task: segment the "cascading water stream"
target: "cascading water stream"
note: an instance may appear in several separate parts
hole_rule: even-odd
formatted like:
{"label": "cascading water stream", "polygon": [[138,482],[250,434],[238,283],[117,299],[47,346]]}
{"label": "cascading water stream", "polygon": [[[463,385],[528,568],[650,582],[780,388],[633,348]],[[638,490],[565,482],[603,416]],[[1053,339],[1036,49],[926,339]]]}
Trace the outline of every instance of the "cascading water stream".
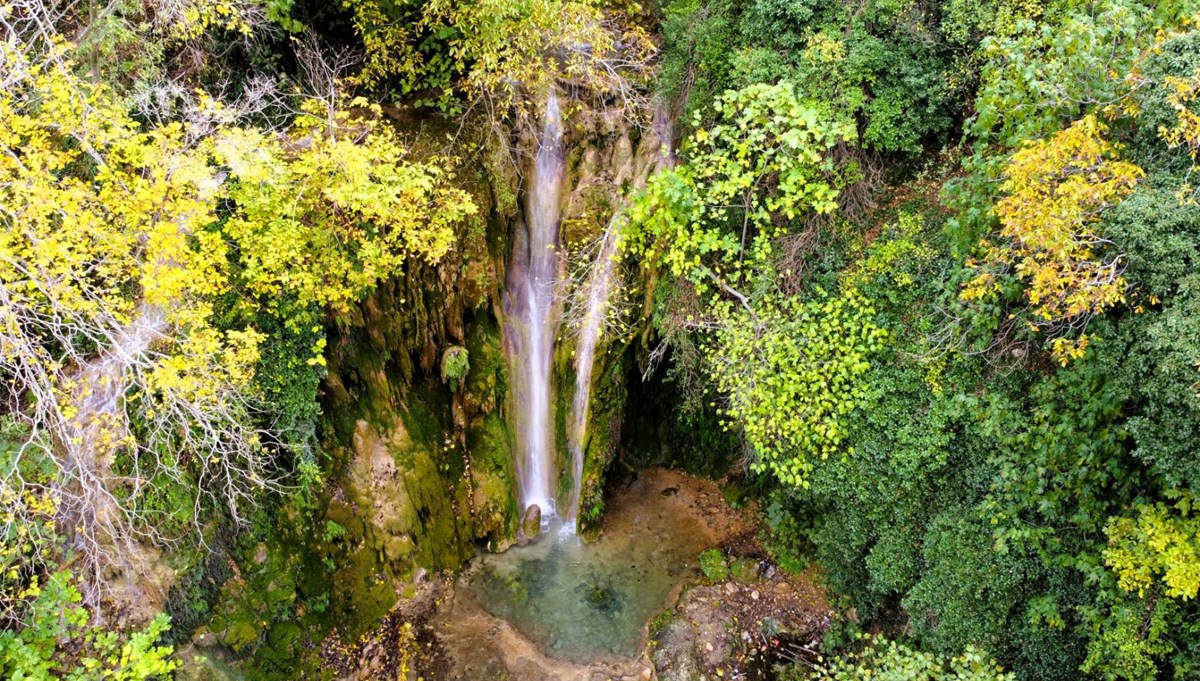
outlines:
{"label": "cascading water stream", "polygon": [[[133,573],[144,570],[149,561],[149,553],[123,531],[124,515],[112,488],[125,481],[113,471],[114,457],[121,439],[129,434],[121,403],[129,386],[128,372],[145,358],[152,344],[167,333],[166,314],[158,307],[142,305],[132,321],[113,335],[111,346],[92,362],[83,365],[74,379],[72,402],[75,407],[74,415],[66,420],[63,440],[65,451],[64,466],[77,483],[68,493],[76,497],[67,526],[89,536],[91,541],[114,544],[114,555]],[[91,593],[103,577],[99,571],[101,564],[82,562],[85,567],[97,571],[84,587]]]}
{"label": "cascading water stream", "polygon": [[[576,527],[581,495],[584,466],[584,452],[590,409],[592,376],[597,345],[603,336],[608,321],[612,293],[621,283],[617,266],[619,258],[620,230],[623,223],[622,211],[618,210],[607,226],[601,241],[591,270],[583,288],[576,294],[586,300],[585,312],[581,317],[576,355],[576,381],[570,430],[568,437],[573,468],[572,489],[564,517],[571,532]],[[660,151],[654,172],[673,164],[671,119],[661,107],[656,115],[654,128],[660,145]]]}
{"label": "cascading water stream", "polygon": [[584,315],[581,321],[576,356],[576,384],[572,407],[571,429],[568,435],[573,468],[572,488],[565,518],[570,526],[574,527],[578,514],[584,465],[584,445],[589,414],[591,381],[597,344],[602,337],[609,308],[610,293],[615,282],[621,213],[617,213],[610,221],[602,238],[594,265],[585,284],[585,289],[581,292],[587,301]]}
{"label": "cascading water stream", "polygon": [[523,246],[515,249],[510,271],[505,303],[509,316],[517,322],[516,334],[518,346],[512,355],[517,409],[519,455],[517,459],[518,484],[522,511],[536,504],[541,512],[543,529],[556,512],[551,377],[556,329],[558,320],[556,288],[559,278],[558,234],[564,161],[561,113],[556,93],[549,94],[530,184],[526,196],[525,217],[526,233]]}

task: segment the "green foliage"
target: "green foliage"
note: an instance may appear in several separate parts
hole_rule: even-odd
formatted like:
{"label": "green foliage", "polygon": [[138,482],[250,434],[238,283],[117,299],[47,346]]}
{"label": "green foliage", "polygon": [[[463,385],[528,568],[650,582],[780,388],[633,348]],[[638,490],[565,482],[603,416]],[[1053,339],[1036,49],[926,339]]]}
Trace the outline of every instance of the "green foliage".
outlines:
{"label": "green foliage", "polygon": [[454,97],[461,91],[470,101],[486,97],[496,112],[527,108],[526,95],[539,97],[561,77],[571,79],[603,96],[620,94],[645,75],[643,69],[654,48],[640,28],[619,13],[607,18],[601,3],[594,0],[483,0],[467,3],[430,0],[385,3],[378,0],[341,0],[341,4],[352,12],[354,26],[363,43],[366,61],[356,80],[370,89],[391,83],[396,93],[421,105],[431,105],[452,113],[461,107]]}
{"label": "green foliage", "polygon": [[1167,491],[1166,496],[1175,500],[1172,509],[1161,503],[1137,507],[1137,518],[1111,518],[1106,528],[1110,546],[1105,552],[1105,562],[1116,574],[1120,587],[1144,597],[1148,590],[1161,591],[1169,598],[1194,599],[1200,589],[1200,519],[1193,516],[1193,497],[1187,492]]}
{"label": "green foliage", "polygon": [[1166,668],[1172,678],[1183,679],[1194,676],[1197,671],[1196,636],[1200,634],[1200,626],[1181,611],[1180,604],[1175,600],[1163,598],[1144,599],[1121,596],[1116,598],[1103,617],[1096,616],[1091,625],[1093,633],[1088,656],[1080,670],[1094,676],[1145,681],[1164,678]]}
{"label": "green foliage", "polygon": [[[1130,400],[1125,425],[1131,438],[1132,454],[1157,477],[1161,477],[1164,490],[1184,487],[1194,490],[1200,488],[1200,454],[1195,445],[1200,433],[1200,392],[1197,388],[1200,370],[1200,302],[1197,294],[1200,281],[1186,259],[1162,259],[1156,263],[1162,268],[1187,267],[1190,273],[1174,282],[1172,295],[1157,312],[1126,321],[1120,328],[1120,336],[1108,353],[1115,359],[1118,387]],[[1186,237],[1187,231],[1169,232],[1173,221],[1166,221],[1162,230],[1150,232],[1172,241],[1172,234]],[[1190,229],[1195,229],[1200,223],[1191,223]]]}
{"label": "green foliage", "polygon": [[[0,612],[20,613],[27,598],[25,593],[35,577],[54,557],[53,547],[58,538],[55,525],[56,503],[51,488],[54,478],[54,463],[36,451],[23,455],[23,445],[28,437],[28,427],[9,415],[0,415],[0,502],[2,526],[0,533]],[[8,482],[17,480],[25,481],[24,487]]]}
{"label": "green foliage", "polygon": [[330,543],[338,540],[346,535],[347,531],[345,527],[332,520],[326,520],[325,529],[323,535],[323,541]]}
{"label": "green foliage", "polygon": [[625,250],[662,263],[675,275],[687,275],[703,294],[708,290],[710,279],[737,287],[747,282],[744,251],[755,251],[765,256],[766,240],[783,232],[774,223],[794,220],[808,210],[827,213],[836,208],[834,166],[823,154],[851,133],[845,126],[829,122],[816,107],[800,99],[791,85],[757,85],[723,94],[712,106],[721,123],[696,131],[685,148],[687,162],[653,177],[628,210],[629,224],[622,246]]}
{"label": "green foliage", "polygon": [[441,362],[441,379],[450,383],[452,390],[456,390],[461,381],[467,376],[470,368],[469,353],[466,347],[452,346],[443,351]]}
{"label": "green foliage", "polygon": [[855,139],[865,148],[882,152],[918,153],[926,143],[943,140],[952,128],[977,68],[971,56],[978,46],[978,26],[993,27],[994,3],[975,3],[987,9],[957,9],[948,17],[919,9],[916,2],[869,2],[856,5],[847,2],[759,0],[737,3],[726,0],[676,0],[665,7],[663,22],[664,48],[659,87],[668,96],[686,95],[688,113],[700,112],[710,122],[702,107],[723,91],[760,83],[794,82],[805,97],[821,102],[831,115],[857,129]]}
{"label": "green foliage", "polygon": [[658,73],[658,88],[668,98],[687,97],[688,106],[687,115],[697,113],[726,90],[734,86],[729,58],[730,47],[736,42],[737,3],[700,0],[675,0],[665,6],[660,29],[664,37],[662,61]]}
{"label": "green foliage", "polygon": [[1193,0],[1173,0],[1166,2],[1142,2],[1138,0],[1093,0],[1086,2],[1048,2],[1043,17],[1022,19],[1010,35],[994,37],[986,46],[989,58],[977,102],[978,114],[971,128],[981,140],[1011,145],[1048,134],[1075,119],[1089,107],[1117,104],[1129,94],[1129,87],[1141,87],[1140,78],[1125,78],[1126,74],[1140,70],[1150,47],[1165,32],[1172,32],[1185,25],[1199,8]]}
{"label": "green foliage", "polygon": [[803,527],[798,516],[789,505],[786,494],[777,489],[769,498],[764,512],[769,532],[764,533],[763,540],[775,563],[791,574],[799,574],[809,567],[808,555],[811,548],[807,539],[807,528]]}
{"label": "green foliage", "polygon": [[811,678],[832,681],[1015,681],[1017,676],[1006,672],[984,652],[970,645],[960,654],[942,657],[916,650],[895,641],[877,638],[869,641],[862,651],[848,657],[834,660],[817,670]]}
{"label": "green foliage", "polygon": [[629,210],[624,248],[689,279],[700,297],[710,297],[709,320],[701,325],[711,331],[702,347],[705,365],[716,388],[727,396],[725,425],[738,427],[759,456],[755,471],[769,470],[787,485],[804,485],[814,462],[841,451],[843,419],[862,395],[868,355],[878,349],[884,333],[870,321],[874,311],[853,288],[832,296],[819,293],[808,300],[775,292],[773,240],[786,231],[776,225],[798,219],[805,211],[828,212],[834,208],[833,168],[822,153],[849,133],[845,126],[825,122],[818,111],[797,99],[792,87],[758,85],[724,94],[715,105],[721,122],[696,132],[685,150],[688,162],[654,177]]}
{"label": "green foliage", "polygon": [[1118,510],[1113,500],[1133,498],[1142,478],[1138,467],[1130,464],[1124,446],[1125,434],[1121,426],[1123,402],[1121,389],[1109,377],[1099,359],[1087,359],[1028,387],[1024,401],[1019,395],[993,396],[982,415],[981,430],[993,444],[999,479],[985,506],[997,526],[996,535],[1001,549],[1009,545],[1032,548],[1050,562],[1062,561],[1081,569],[1093,568],[1096,559],[1070,556],[1072,545],[1085,533],[1102,530],[1104,519]]}
{"label": "green foliage", "polygon": [[[772,503],[771,516],[792,517],[836,592],[848,596],[864,626],[904,626],[923,650],[950,656],[970,645],[982,647],[1022,677],[1074,679],[1089,653],[1090,616],[1081,613],[1098,594],[1088,584],[1104,577],[1097,546],[1089,540],[1103,529],[1103,520],[1116,509],[1108,495],[1128,497],[1137,484],[1117,484],[1119,471],[1131,469],[1118,423],[1124,405],[1109,360],[1092,356],[1044,386],[1026,372],[995,372],[979,356],[938,350],[949,320],[937,314],[957,298],[952,250],[934,214],[902,213],[864,244],[853,238],[844,248],[851,255],[850,268],[839,274],[842,285],[860,289],[876,309],[875,322],[889,331],[889,340],[873,364],[866,393],[846,423],[846,442],[854,448],[854,456],[828,460],[813,471],[810,488]],[[1099,347],[1118,356],[1121,348]]]}
{"label": "green foliage", "polygon": [[700,568],[705,577],[714,582],[718,582],[723,581],[728,578],[730,574],[730,570],[728,562],[723,552],[718,549],[712,549],[702,552],[699,556],[699,562]]}
{"label": "green foliage", "polygon": [[[1044,678],[1069,678],[1082,659],[1082,648],[1076,636],[1064,631],[1061,623],[1047,627],[1036,619],[1033,599],[1041,595],[1055,577],[1044,573],[1036,558],[1014,551],[1001,553],[994,550],[990,527],[976,520],[944,513],[932,521],[924,538],[924,571],[903,602],[920,641],[931,649],[942,652],[959,650],[968,645],[978,645],[1009,662],[1018,672]],[[1052,622],[1059,616],[1051,614]]]}
{"label": "green foliage", "polygon": [[806,302],[794,297],[762,300],[750,311],[730,306],[724,326],[716,331],[705,349],[714,385],[729,397],[724,413],[731,419],[727,425],[738,425],[760,458],[751,467],[757,472],[769,471],[786,485],[807,486],[814,463],[837,454],[852,454],[853,449],[845,446],[845,419],[866,394],[865,376],[870,366],[868,357],[879,350],[886,334],[872,322],[874,312],[858,292],[851,290],[835,298],[818,293]]}
{"label": "green foliage", "polygon": [[[288,452],[299,470],[302,485],[311,486],[320,483],[312,475],[317,463],[317,423],[320,413],[318,390],[326,371],[324,364],[313,359],[322,354],[325,346],[325,328],[319,324],[304,325],[291,323],[274,315],[259,313],[255,315],[255,324],[266,336],[255,373],[255,382],[264,408],[274,419],[274,432],[281,449]],[[296,311],[299,319],[317,319],[316,310]],[[297,310],[290,304],[283,304],[284,309]]]}
{"label": "green foliage", "polygon": [[1045,16],[1036,21],[1031,18],[1021,19],[1011,34],[993,37],[984,44],[988,56],[976,105],[977,112],[970,129],[981,143],[1014,146],[1023,141],[1044,137],[1079,117],[1089,103],[1115,103],[1127,86],[1112,74],[1126,73],[1146,43],[1146,31],[1154,26],[1154,6],[1134,0],[1101,0],[1096,2],[1072,3],[1049,3]]}
{"label": "green foliage", "polygon": [[92,624],[92,614],[79,604],[82,598],[67,572],[58,572],[49,576],[42,585],[36,579],[26,591],[27,606],[18,627],[0,632],[0,670],[8,679],[33,681],[111,679],[115,681],[138,681],[170,678],[179,663],[171,659],[172,649],[156,644],[169,627],[169,618],[159,614],[145,629],[127,634]]}

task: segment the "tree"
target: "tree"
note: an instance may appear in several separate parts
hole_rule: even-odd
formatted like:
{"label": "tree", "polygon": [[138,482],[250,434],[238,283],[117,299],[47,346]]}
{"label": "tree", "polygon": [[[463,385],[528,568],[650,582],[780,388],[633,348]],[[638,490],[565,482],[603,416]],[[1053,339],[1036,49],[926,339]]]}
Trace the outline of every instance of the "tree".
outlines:
{"label": "tree", "polygon": [[457,88],[471,102],[483,101],[493,113],[505,117],[510,107],[527,114],[537,112],[526,100],[536,100],[559,80],[601,99],[616,99],[635,117],[646,105],[638,85],[648,77],[653,46],[643,30],[619,12],[604,10],[597,0],[482,0],[476,3],[433,0],[417,3],[383,3],[376,0],[342,0],[353,14],[354,24],[365,46],[365,63],[358,80],[370,88],[395,80],[402,94],[425,93],[422,103],[437,103],[444,109],[456,108],[451,97]]}
{"label": "tree", "polygon": [[746,295],[735,288],[752,284],[755,268],[771,267],[771,241],[785,233],[789,223],[810,211],[824,214],[836,210],[837,172],[826,153],[838,142],[848,140],[853,130],[844,124],[827,121],[819,108],[798,98],[793,86],[760,84],[723,94],[712,106],[721,123],[695,132],[684,152],[687,162],[654,176],[629,209],[630,224],[622,248],[666,267],[674,276],[686,276],[704,293],[714,287],[740,301]]}
{"label": "tree", "polygon": [[1016,681],[1013,674],[1004,672],[1002,668],[984,652],[974,647],[969,647],[959,655],[939,656],[913,649],[901,643],[883,638],[870,639],[861,651],[841,659],[834,659],[818,669],[812,678],[823,681],[903,681],[917,679],[924,681]]}
{"label": "tree", "polygon": [[693,133],[684,164],[654,177],[628,210],[630,223],[623,240],[624,249],[642,256],[647,266],[663,267],[673,275],[686,278],[707,303],[705,313],[685,320],[685,326],[705,334],[703,357],[714,386],[725,395],[726,427],[738,427],[756,454],[755,470],[769,470],[786,485],[804,486],[813,462],[842,450],[842,420],[862,394],[868,356],[885,336],[871,321],[873,310],[852,286],[838,295],[814,294],[808,300],[783,293],[780,281],[791,274],[776,272],[775,240],[786,234],[788,224],[809,212],[828,213],[836,207],[835,170],[824,153],[852,132],[845,124],[829,123],[816,108],[798,99],[791,85],[757,85],[724,94],[715,104],[720,123]]}
{"label": "tree", "polygon": [[714,386],[728,398],[722,413],[727,416],[726,427],[739,427],[759,458],[751,467],[757,472],[769,471],[785,485],[806,487],[815,462],[834,455],[851,453],[844,418],[864,397],[870,355],[877,351],[887,334],[873,323],[874,311],[858,291],[851,289],[838,296],[812,295],[807,301],[795,296],[766,296],[754,302],[750,311],[728,304],[713,311],[718,321],[703,349]]}
{"label": "tree", "polygon": [[[0,369],[5,379],[4,401],[27,434],[20,456],[49,466],[54,518],[76,550],[76,569],[89,604],[99,603],[109,569],[139,570],[156,557],[154,549],[197,534],[207,514],[219,512],[238,524],[266,493],[284,491],[287,473],[266,443],[278,440],[254,383],[264,337],[252,322],[258,313],[272,314],[295,328],[313,325],[322,306],[340,310],[413,257],[438,258],[451,243],[450,223],[475,209],[465,194],[445,186],[450,176],[434,163],[409,163],[391,133],[373,120],[320,110],[300,118],[285,138],[228,126],[195,143],[180,122],[144,130],[110,89],[78,79],[64,58],[31,63],[13,49],[3,50],[3,72],[23,75],[0,95]],[[40,488],[15,464],[0,482],[0,495],[21,500]],[[149,499],[178,490],[191,506],[175,503],[165,512]],[[319,364],[323,337],[302,358]],[[33,566],[23,579],[44,570]]]}
{"label": "tree", "polygon": [[98,626],[89,612],[79,604],[82,598],[68,572],[57,572],[40,585],[36,580],[22,593],[29,603],[19,627],[0,631],[0,672],[6,673],[6,678],[33,681],[110,679],[114,681],[143,681],[171,678],[179,663],[171,659],[173,648],[157,644],[159,639],[169,628],[169,617],[158,615],[143,629],[125,634]]}
{"label": "tree", "polygon": [[1138,506],[1136,518],[1116,517],[1110,519],[1106,528],[1109,546],[1104,552],[1105,562],[1115,573],[1121,588],[1144,597],[1149,590],[1161,590],[1166,596],[1186,600],[1194,599],[1200,589],[1200,519],[1193,516],[1193,496],[1187,492],[1176,491],[1166,495],[1175,500],[1172,509],[1161,503]]}
{"label": "tree", "polygon": [[1055,355],[1063,362],[1081,355],[1088,342],[1085,333],[1074,339],[1064,337],[1068,332],[1082,330],[1092,317],[1126,300],[1131,286],[1123,276],[1123,255],[1111,252],[1113,244],[1094,229],[1102,213],[1131,194],[1144,173],[1137,165],[1115,159],[1116,149],[1103,138],[1106,126],[1090,114],[1050,138],[1026,144],[1008,162],[1001,190],[1007,195],[994,206],[1001,225],[1000,236],[1008,241],[987,247],[981,259],[968,263],[981,271],[963,290],[963,299],[976,300],[999,293],[998,277],[1011,270],[1026,285],[1025,294],[1031,306],[1030,326],[1050,332]]}
{"label": "tree", "polygon": [[[94,588],[134,535],[167,540],[152,523],[129,524],[127,517],[156,476],[181,477],[183,453],[191,449],[192,474],[204,482],[197,495],[220,494],[236,517],[239,504],[272,484],[243,392],[257,359],[260,336],[252,329],[221,331],[210,323],[212,300],[231,286],[223,266],[226,248],[219,235],[205,230],[214,220],[216,182],[202,154],[183,146],[180,125],[143,132],[106,88],[82,82],[52,60],[43,66],[23,63],[22,56],[8,49],[2,54],[7,71],[28,75],[0,96],[0,178],[0,371],[6,376],[8,408],[28,425],[30,451],[45,452],[56,467],[56,518],[81,548],[86,587]],[[22,495],[25,481],[14,474],[2,483]],[[135,422],[148,424],[147,436],[137,443],[131,428]],[[146,556],[132,549],[125,554],[135,565]],[[166,447],[183,436],[182,447]]]}
{"label": "tree", "polygon": [[214,161],[229,170],[227,195],[236,207],[220,226],[220,233],[236,250],[238,286],[294,325],[314,323],[313,312],[325,309],[344,311],[378,281],[400,270],[409,257],[437,261],[453,245],[453,225],[477,210],[467,193],[451,186],[453,175],[436,160],[412,163],[390,128],[379,121],[380,110],[359,99],[349,104],[370,115],[352,116],[345,110],[312,107],[294,122],[287,143],[301,146],[297,151],[258,131],[237,128],[219,132],[210,142]]}

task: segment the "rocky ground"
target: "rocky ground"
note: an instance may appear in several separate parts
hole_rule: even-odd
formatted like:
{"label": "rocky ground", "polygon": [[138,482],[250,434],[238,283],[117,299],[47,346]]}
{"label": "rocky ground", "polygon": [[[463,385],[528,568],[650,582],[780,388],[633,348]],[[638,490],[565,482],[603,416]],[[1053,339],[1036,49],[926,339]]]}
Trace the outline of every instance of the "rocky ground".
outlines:
{"label": "rocky ground", "polygon": [[321,656],[324,670],[346,681],[409,681],[417,678],[430,680],[442,678],[447,667],[444,650],[437,642],[431,620],[452,587],[452,581],[440,579],[434,580],[419,578],[414,595],[401,601],[388,614],[377,628],[356,640],[346,641],[335,633],[322,643]]}
{"label": "rocky ground", "polygon": [[829,625],[831,614],[820,590],[813,585],[810,576],[787,577],[769,566],[765,576],[749,579],[732,577],[720,583],[695,585],[685,591],[676,605],[653,622],[650,643],[650,657],[654,664],[657,678],[663,681],[707,681],[719,679],[767,679],[772,665],[812,658],[821,636]]}

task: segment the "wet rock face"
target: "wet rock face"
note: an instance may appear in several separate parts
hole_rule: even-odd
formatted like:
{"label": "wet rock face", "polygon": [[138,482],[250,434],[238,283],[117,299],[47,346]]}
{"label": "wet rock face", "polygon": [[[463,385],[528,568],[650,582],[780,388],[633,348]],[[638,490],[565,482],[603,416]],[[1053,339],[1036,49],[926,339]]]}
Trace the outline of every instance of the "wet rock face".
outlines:
{"label": "wet rock face", "polygon": [[[622,110],[595,110],[586,108],[572,112],[566,122],[567,176],[563,184],[561,240],[566,251],[568,278],[581,284],[564,292],[568,332],[560,334],[554,368],[557,386],[555,411],[562,415],[556,435],[564,453],[583,460],[561,461],[561,466],[582,467],[581,480],[569,479],[576,486],[561,498],[578,505],[574,508],[559,507],[558,511],[573,520],[584,535],[594,531],[602,514],[604,478],[617,453],[626,406],[626,378],[630,356],[625,350],[637,333],[615,333],[620,324],[594,335],[586,333],[590,295],[605,236],[614,215],[622,210],[630,193],[642,185],[660,164],[663,146],[658,127],[630,120]],[[616,305],[601,316],[606,319],[623,318],[635,325],[630,293],[646,283],[624,275],[620,264],[605,279],[606,305]],[[585,388],[571,382],[584,375]],[[577,363],[587,356],[588,369]],[[588,392],[581,403],[576,393]]]}
{"label": "wet rock face", "polygon": [[[481,211],[456,227],[454,247],[437,264],[412,260],[402,274],[382,283],[361,303],[328,325],[327,376],[322,391],[322,445],[329,456],[327,497],[316,518],[319,530],[327,525],[345,529],[335,550],[317,549],[334,567],[327,621],[348,631],[369,627],[386,613],[413,574],[421,569],[455,571],[474,554],[477,539],[502,548],[517,535],[520,516],[516,507],[508,428],[502,409],[507,389],[495,303],[501,287],[506,233],[515,205],[508,197],[516,180],[503,175],[504,164],[486,162],[462,168],[455,181],[470,192]],[[418,150],[425,131],[416,131]]]}
{"label": "wet rock face", "polygon": [[337,551],[329,556],[336,564],[331,593],[331,613],[335,620],[345,620],[344,626],[369,626],[395,602],[397,590],[421,568],[454,571],[474,554],[475,531],[470,510],[472,500],[470,473],[464,468],[462,453],[446,435],[450,421],[433,417],[439,410],[413,401],[408,412],[383,423],[357,419],[349,447],[340,451],[348,458],[327,505],[325,520],[346,529]]}
{"label": "wet rock face", "polygon": [[[332,462],[326,472],[330,492],[315,520],[322,527],[329,521],[347,530],[336,551],[321,554],[335,563],[329,620],[353,617],[357,626],[369,626],[387,611],[405,580],[419,568],[454,571],[475,552],[476,541],[501,551],[521,533],[536,538],[540,524],[518,507],[513,461],[512,404],[501,329],[505,321],[501,301],[513,223],[520,218],[520,181],[512,158],[520,142],[484,134],[480,158],[460,169],[456,181],[471,193],[481,211],[456,229],[455,247],[438,263],[412,262],[403,274],[380,284],[364,302],[328,325],[327,377],[322,387],[323,445]],[[658,146],[614,112],[583,112],[569,122],[567,175],[563,191],[563,243],[599,236],[619,202],[622,188],[648,172]],[[598,508],[604,473],[615,452],[625,400],[621,352],[613,352],[597,363],[584,489],[585,506]],[[571,375],[569,341],[556,347],[555,377]],[[556,410],[569,409],[570,391],[556,391]]]}

